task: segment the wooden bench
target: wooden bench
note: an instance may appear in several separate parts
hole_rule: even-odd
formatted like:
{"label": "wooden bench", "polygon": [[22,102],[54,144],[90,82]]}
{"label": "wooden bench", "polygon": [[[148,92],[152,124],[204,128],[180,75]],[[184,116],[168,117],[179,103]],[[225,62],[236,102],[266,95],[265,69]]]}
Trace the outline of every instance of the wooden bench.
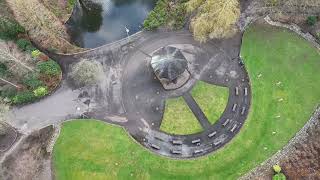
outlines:
{"label": "wooden bench", "polygon": [[171,150],[170,152],[173,154],[177,154],[178,155],[182,154],[182,151],[180,150]]}
{"label": "wooden bench", "polygon": [[217,134],[217,132],[215,131],[209,134],[208,135],[209,138],[211,138]]}
{"label": "wooden bench", "polygon": [[235,124],[230,131],[233,132],[236,130],[237,126],[237,124]]}
{"label": "wooden bench", "polygon": [[194,139],[196,140],[192,140],[192,144],[195,144],[200,143],[201,140],[199,139]]}
{"label": "wooden bench", "polygon": [[160,147],[154,144],[151,144],[151,147],[157,150],[160,150]]}
{"label": "wooden bench", "polygon": [[246,107],[242,107],[241,114],[241,115],[245,115],[244,114],[246,110]]}
{"label": "wooden bench", "polygon": [[247,96],[248,96],[248,90],[247,86],[244,90],[244,95]]}
{"label": "wooden bench", "polygon": [[175,145],[182,145],[184,143],[180,140],[172,140],[172,144]]}
{"label": "wooden bench", "polygon": [[194,153],[194,154],[198,154],[203,152],[205,150],[201,149],[197,149],[199,150],[195,150]]}
{"label": "wooden bench", "polygon": [[218,142],[214,142],[214,146],[216,146],[220,144],[222,142],[220,141],[216,141]]}
{"label": "wooden bench", "polygon": [[237,108],[237,104],[234,104],[232,108],[232,111],[235,112]]}
{"label": "wooden bench", "polygon": [[230,121],[230,119],[227,119],[223,124],[223,126],[226,126]]}

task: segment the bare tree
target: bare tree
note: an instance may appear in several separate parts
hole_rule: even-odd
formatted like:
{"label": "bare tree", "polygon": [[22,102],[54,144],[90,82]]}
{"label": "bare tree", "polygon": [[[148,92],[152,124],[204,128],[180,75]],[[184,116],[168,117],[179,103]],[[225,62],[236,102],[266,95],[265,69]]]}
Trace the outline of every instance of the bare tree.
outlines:
{"label": "bare tree", "polygon": [[18,65],[18,66],[22,67],[28,71],[34,71],[32,67],[29,66],[25,63],[23,62],[29,61],[27,60],[31,58],[27,56],[27,55],[23,53],[14,45],[1,40],[0,41],[0,62],[4,62],[2,63],[9,62],[13,62],[13,63]]}
{"label": "bare tree", "polygon": [[231,36],[237,31],[235,24],[240,16],[240,6],[238,0],[206,0],[204,4],[199,7],[200,9],[196,16],[192,20],[190,28],[194,35],[195,39],[201,42],[205,42],[209,38],[213,39],[214,38],[223,38]]}
{"label": "bare tree", "polygon": [[17,85],[12,82],[9,81],[2,78],[0,78],[0,80],[6,83],[15,87],[15,88],[19,88],[21,87]]}

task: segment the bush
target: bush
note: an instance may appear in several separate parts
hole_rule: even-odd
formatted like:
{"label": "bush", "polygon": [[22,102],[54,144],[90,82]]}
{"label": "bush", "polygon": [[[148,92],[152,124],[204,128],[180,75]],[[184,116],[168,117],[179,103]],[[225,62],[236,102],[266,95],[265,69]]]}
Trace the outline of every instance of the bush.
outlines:
{"label": "bush", "polygon": [[17,89],[16,88],[12,86],[7,84],[7,85],[2,86],[0,89],[0,96],[4,98],[8,98],[10,99],[14,97],[17,93]]}
{"label": "bush", "polygon": [[32,73],[28,74],[25,78],[24,80],[23,78],[23,83],[27,86],[29,87],[27,88],[33,89],[31,90],[38,88],[39,86],[43,86],[43,82],[40,80],[39,79],[38,74],[36,73]]}
{"label": "bush", "polygon": [[317,21],[317,17],[315,16],[309,16],[307,19],[307,24],[311,26],[315,25]]}
{"label": "bush", "polygon": [[18,39],[16,43],[18,47],[24,51],[31,50],[33,47],[32,43],[28,40],[24,39]]}
{"label": "bush", "polygon": [[174,10],[170,13],[170,20],[168,20],[173,22],[172,27],[177,30],[183,28],[184,25],[186,21],[186,6],[184,4],[180,4],[176,6]]}
{"label": "bush", "polygon": [[171,7],[169,6],[171,6],[168,0],[159,0],[156,5],[156,6],[153,11],[150,12],[143,25],[145,30],[154,30],[162,26],[167,25],[172,28],[175,29],[181,29],[185,23],[186,19],[186,5],[183,3],[187,1],[185,0],[181,0],[176,2],[176,4]]}
{"label": "bush", "polygon": [[32,91],[24,91],[22,92],[18,92],[16,96],[13,97],[12,102],[15,104],[24,104],[26,103],[35,101],[37,98]]}
{"label": "bush", "polygon": [[275,174],[272,178],[272,180],[286,180],[286,176],[282,173],[277,173],[279,174]]}
{"label": "bush", "polygon": [[71,78],[72,78],[76,85],[81,86],[92,85],[98,83],[102,74],[103,74],[103,69],[100,63],[93,61],[83,60],[73,66],[70,74]]}
{"label": "bush", "polygon": [[41,62],[37,64],[37,68],[40,72],[40,73],[44,74],[48,76],[56,76],[60,74],[61,73],[61,69],[59,65],[54,61],[53,60],[49,60],[45,62]]}
{"label": "bush", "polygon": [[34,95],[37,97],[42,97],[48,94],[48,92],[47,88],[42,86],[43,87],[39,87],[33,91]]}
{"label": "bush", "polygon": [[16,22],[5,18],[1,18],[0,21],[0,39],[10,40],[11,39],[16,39],[19,33],[25,33],[25,29]]}
{"label": "bush", "polygon": [[168,4],[169,6],[168,0],[159,0],[156,5],[154,9],[154,10],[151,11],[148,16],[145,20],[143,24],[144,28],[145,29],[151,31],[149,30],[153,30],[163,25],[167,22],[168,16],[168,8],[167,10]]}
{"label": "bush", "polygon": [[280,173],[281,171],[281,167],[279,165],[275,165],[274,164],[273,169],[276,173]]}
{"label": "bush", "polygon": [[33,50],[31,53],[31,54],[33,58],[37,58],[41,53],[41,51],[37,50]]}

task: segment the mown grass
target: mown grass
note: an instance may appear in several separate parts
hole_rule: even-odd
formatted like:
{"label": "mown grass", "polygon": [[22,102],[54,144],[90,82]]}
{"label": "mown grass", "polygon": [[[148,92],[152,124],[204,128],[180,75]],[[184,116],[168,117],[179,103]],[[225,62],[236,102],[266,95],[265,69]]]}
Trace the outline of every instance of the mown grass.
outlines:
{"label": "mown grass", "polygon": [[320,101],[320,80],[319,76],[320,56],[319,52],[308,43],[293,33],[286,30],[267,26],[253,26],[248,29],[244,35],[241,54],[245,61],[252,82],[252,104],[248,118],[239,134],[227,145],[222,149],[208,156],[192,160],[173,160],[153,154],[146,150],[129,138],[125,131],[119,128],[99,122],[74,121],[65,123],[60,136],[54,148],[53,157],[57,180],[88,179],[192,179],[235,179],[255,167],[282,148],[306,122]]}
{"label": "mown grass", "polygon": [[178,98],[166,99],[165,109],[162,121],[160,128],[160,130],[171,134],[183,135],[197,133],[197,132],[201,132],[203,130],[197,119],[189,108],[188,106],[182,97]]}
{"label": "mown grass", "polygon": [[218,120],[224,111],[226,107],[228,100],[229,92],[228,88],[224,87],[221,87],[209,84],[202,81],[198,81],[195,87],[192,89],[191,93],[193,97],[196,101],[197,103],[200,107],[210,123],[213,124]]}

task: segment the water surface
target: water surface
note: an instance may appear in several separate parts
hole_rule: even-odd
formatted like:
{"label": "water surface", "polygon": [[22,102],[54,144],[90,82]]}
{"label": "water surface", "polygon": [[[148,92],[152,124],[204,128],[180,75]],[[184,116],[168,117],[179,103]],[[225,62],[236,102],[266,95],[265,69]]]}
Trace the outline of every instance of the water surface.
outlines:
{"label": "water surface", "polygon": [[143,21],[147,16],[149,12],[153,9],[157,0],[99,0],[92,4],[83,3],[77,4],[70,20],[67,22],[72,40],[75,44],[81,47],[88,48],[92,48],[100,46],[123,38],[127,36],[125,28],[126,27],[130,30],[129,34],[132,34],[141,30]]}

